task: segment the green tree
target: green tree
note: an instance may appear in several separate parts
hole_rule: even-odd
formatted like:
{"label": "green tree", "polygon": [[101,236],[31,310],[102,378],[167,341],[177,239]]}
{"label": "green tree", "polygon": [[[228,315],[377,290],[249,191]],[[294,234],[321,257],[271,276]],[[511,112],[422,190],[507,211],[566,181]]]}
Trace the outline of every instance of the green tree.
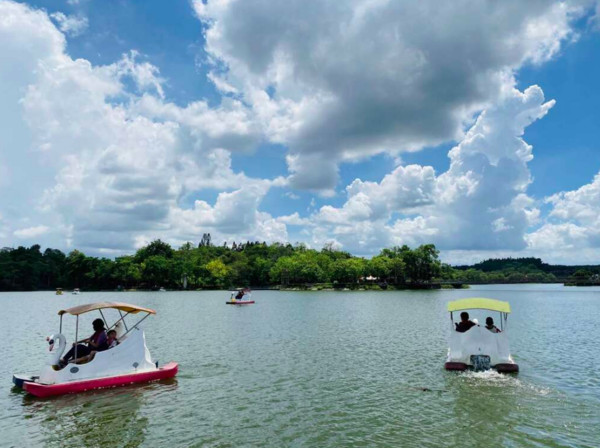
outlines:
{"label": "green tree", "polygon": [[161,256],[168,259],[173,257],[174,251],[168,243],[163,242],[159,239],[152,241],[152,242],[146,246],[141,248],[136,252],[135,259],[136,263],[140,263],[152,256]]}
{"label": "green tree", "polygon": [[117,286],[119,285],[127,289],[131,288],[138,285],[142,279],[141,266],[134,262],[134,256],[124,256],[116,258],[114,268],[112,273],[113,283]]}
{"label": "green tree", "polygon": [[381,255],[372,258],[368,263],[368,268],[369,274],[382,280],[387,280],[391,277],[392,273],[392,260],[386,256]]}
{"label": "green tree", "polygon": [[365,261],[361,258],[353,258],[349,259],[340,259],[335,261],[332,266],[332,273],[331,280],[335,282],[350,284],[354,284],[358,283],[359,279],[365,275]]}
{"label": "green tree", "polygon": [[77,250],[73,250],[68,256],[66,262],[66,267],[70,286],[79,287],[83,287],[87,272],[89,267],[87,261],[87,257],[81,252]]}
{"label": "green tree", "polygon": [[66,263],[66,255],[59,250],[48,248],[44,251],[43,258],[43,264],[44,266],[42,274],[42,288],[54,288],[59,287],[64,281],[63,277]]}
{"label": "green tree", "polygon": [[406,273],[411,282],[418,283],[430,282],[435,277],[439,276],[441,272],[441,264],[438,258],[439,252],[433,244],[420,245],[416,250],[411,250],[407,246],[403,246],[400,256],[403,260],[406,266]]}
{"label": "green tree", "polygon": [[573,278],[578,281],[584,281],[589,280],[592,274],[588,270],[584,269],[579,269],[573,274]]}
{"label": "green tree", "polygon": [[214,259],[206,264],[205,267],[210,277],[209,279],[209,283],[211,286],[222,287],[227,286],[227,279],[230,273],[230,269],[219,259]]}
{"label": "green tree", "polygon": [[153,255],[149,257],[141,264],[142,268],[142,281],[149,287],[153,288],[170,285],[171,284],[169,275],[171,269],[170,260],[164,256],[160,255]]}

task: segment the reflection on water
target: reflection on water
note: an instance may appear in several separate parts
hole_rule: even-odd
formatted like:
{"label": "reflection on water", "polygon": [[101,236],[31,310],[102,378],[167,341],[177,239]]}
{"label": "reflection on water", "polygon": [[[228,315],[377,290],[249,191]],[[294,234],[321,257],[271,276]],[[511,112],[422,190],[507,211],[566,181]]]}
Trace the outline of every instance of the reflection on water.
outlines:
{"label": "reflection on water", "polygon": [[157,384],[133,385],[107,390],[100,390],[77,394],[41,399],[22,393],[23,417],[38,422],[41,430],[35,438],[45,446],[68,447],[110,447],[114,446],[139,447],[144,441],[146,432],[150,421],[148,417],[140,413],[140,409],[159,387],[164,393],[177,387],[177,379],[163,380]]}
{"label": "reflection on water", "polygon": [[[600,412],[600,341],[589,332],[600,319],[599,289],[576,290],[545,285],[484,286],[470,290],[383,292],[255,292],[256,306],[245,308],[225,306],[223,292],[145,293],[88,293],[77,296],[56,296],[45,293],[0,294],[0,326],[10,337],[10,344],[0,344],[0,377],[5,379],[4,389],[0,388],[0,445],[14,447],[221,446],[398,447],[598,447]],[[44,337],[56,329],[56,310],[91,301],[118,300],[155,308],[159,314],[145,323],[147,343],[153,357],[163,363],[173,360],[180,362],[180,372],[175,381],[126,387],[42,400],[10,391],[9,379],[14,372],[37,372],[48,350]],[[510,301],[513,310],[509,326],[512,354],[522,370],[515,376],[486,372],[448,372],[443,369],[450,327],[445,304],[451,299],[481,296]],[[13,318],[26,306],[29,311],[26,323]]]}

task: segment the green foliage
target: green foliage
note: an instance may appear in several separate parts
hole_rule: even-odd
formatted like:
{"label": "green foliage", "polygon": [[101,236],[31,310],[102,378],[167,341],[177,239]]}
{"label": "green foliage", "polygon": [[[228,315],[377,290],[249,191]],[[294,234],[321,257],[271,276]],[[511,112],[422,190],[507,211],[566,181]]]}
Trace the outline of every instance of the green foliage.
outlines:
{"label": "green foliage", "polygon": [[313,250],[308,250],[301,245],[294,254],[289,256],[285,256],[278,259],[270,271],[270,276],[273,283],[283,285],[296,284],[315,283],[327,281],[327,275],[331,260],[327,255],[321,254]]}
{"label": "green foliage", "polygon": [[174,252],[170,245],[161,241],[160,239],[153,241],[148,245],[139,249],[136,253],[135,257],[135,261],[139,263],[143,262],[148,258],[154,256],[161,256],[167,258],[172,258]]}
{"label": "green foliage", "polygon": [[161,287],[180,289],[243,287],[265,287],[282,285],[293,288],[361,288],[376,289],[385,288],[426,287],[433,282],[472,283],[554,282],[559,278],[572,279],[576,282],[597,281],[600,271],[599,266],[550,266],[535,258],[488,260],[473,266],[452,267],[439,261],[439,251],[431,243],[412,249],[407,246],[387,248],[369,260],[334,249],[331,244],[318,251],[302,245],[256,242],[234,243],[230,245],[216,246],[211,243],[209,234],[205,234],[202,244],[186,243],[176,250],[167,243],[157,240],[138,250],[134,255],[118,257],[113,259],[90,257],[75,249],[67,255],[56,249],[47,249],[42,253],[39,246],[0,249],[0,290],[27,290],[63,288],[99,289],[134,288],[151,289]]}
{"label": "green foliage", "polygon": [[580,281],[584,280],[588,280],[593,275],[588,270],[584,269],[579,269],[573,274],[573,278]]}
{"label": "green foliage", "polygon": [[216,259],[207,263],[205,267],[209,277],[207,281],[208,286],[222,287],[226,286],[228,276],[230,272],[230,268],[223,263],[220,259]]}
{"label": "green foliage", "polygon": [[359,282],[359,280],[365,276],[365,269],[367,264],[365,260],[361,258],[351,258],[349,259],[342,259],[334,261],[331,271],[331,281],[336,282],[350,284],[354,284]]}
{"label": "green foliage", "polygon": [[170,276],[171,260],[162,255],[152,255],[145,259],[141,264],[141,268],[142,282],[148,287],[154,289],[160,287],[160,286],[169,284]]}
{"label": "green foliage", "polygon": [[551,283],[557,281],[556,275],[544,272],[533,267],[522,267],[519,269],[510,266],[509,268],[497,271],[486,272],[472,268],[459,270],[453,269],[451,278],[447,277],[445,272],[441,277],[445,280],[449,280],[474,284],[505,283]]}

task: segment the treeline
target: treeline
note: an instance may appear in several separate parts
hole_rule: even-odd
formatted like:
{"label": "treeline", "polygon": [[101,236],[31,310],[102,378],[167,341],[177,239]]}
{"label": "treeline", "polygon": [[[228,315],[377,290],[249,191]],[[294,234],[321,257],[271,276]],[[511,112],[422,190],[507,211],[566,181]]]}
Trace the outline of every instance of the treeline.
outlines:
{"label": "treeline", "polygon": [[514,283],[555,283],[565,280],[561,280],[551,273],[547,273],[538,269],[529,267],[512,267],[494,271],[484,271],[473,268],[461,269],[453,268],[449,273],[449,275],[444,277],[445,280],[459,281],[468,284],[491,284]]}
{"label": "treeline", "polygon": [[573,280],[578,282],[598,280],[600,266],[553,266],[545,264],[539,258],[491,259],[472,266],[452,267],[440,262],[438,250],[431,243],[412,249],[407,246],[387,248],[371,259],[356,257],[328,246],[318,251],[302,245],[256,242],[237,243],[214,246],[206,233],[198,245],[187,243],[176,250],[159,239],[138,250],[135,254],[112,259],[87,256],[78,250],[66,254],[56,249],[47,249],[42,252],[39,246],[0,249],[0,290],[30,290],[64,288],[78,288],[92,290],[137,289],[156,289],[160,287],[175,289],[205,289],[249,286],[254,287],[292,287],[318,284],[327,287],[355,287],[367,285],[374,287],[426,287],[434,283],[540,283]]}
{"label": "treeline", "polygon": [[593,285],[600,284],[600,265],[553,265],[545,263],[539,258],[529,257],[511,258],[489,259],[470,266],[456,266],[454,274],[457,278],[461,278],[470,283],[545,283],[560,282],[571,285]]}
{"label": "treeline", "polygon": [[177,250],[164,242],[157,240],[138,250],[134,255],[118,257],[114,259],[90,257],[75,249],[67,255],[56,249],[47,249],[42,253],[39,244],[30,247],[6,248],[0,250],[0,290],[29,290],[63,288],[99,289],[154,289],[160,287],[179,289],[204,289],[243,286],[268,287],[281,285],[288,286],[329,283],[333,286],[350,286],[369,282],[381,285],[422,285],[440,277],[443,268],[434,245],[425,245],[412,249],[406,246],[383,250],[380,254],[369,260],[327,247],[319,251],[301,245],[253,242],[219,246],[211,245],[210,236],[206,235],[197,247],[188,242]]}
{"label": "treeline", "polygon": [[561,279],[593,277],[600,274],[600,265],[580,265],[576,266],[560,265],[553,265],[545,263],[539,258],[529,257],[511,258],[489,259],[470,266],[457,266],[456,269],[461,270],[466,270],[473,269],[487,273],[503,271],[542,273],[550,274],[556,278]]}

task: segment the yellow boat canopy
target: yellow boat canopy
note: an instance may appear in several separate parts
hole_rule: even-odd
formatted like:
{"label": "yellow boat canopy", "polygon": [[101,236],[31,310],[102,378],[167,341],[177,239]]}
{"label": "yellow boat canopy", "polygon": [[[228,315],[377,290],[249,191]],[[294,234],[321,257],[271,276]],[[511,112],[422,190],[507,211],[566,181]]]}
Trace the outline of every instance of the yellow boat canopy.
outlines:
{"label": "yellow boat canopy", "polygon": [[151,314],[156,314],[156,311],[151,309],[121,302],[99,302],[90,304],[82,305],[59,311],[58,314],[62,315],[67,313],[73,315],[80,315],[91,311],[110,308],[115,309],[129,313],[135,314],[139,312],[145,312]]}
{"label": "yellow boat canopy", "polygon": [[459,300],[448,302],[448,311],[451,312],[472,309],[482,309],[507,313],[511,313],[510,304],[507,302],[486,298],[468,298]]}

